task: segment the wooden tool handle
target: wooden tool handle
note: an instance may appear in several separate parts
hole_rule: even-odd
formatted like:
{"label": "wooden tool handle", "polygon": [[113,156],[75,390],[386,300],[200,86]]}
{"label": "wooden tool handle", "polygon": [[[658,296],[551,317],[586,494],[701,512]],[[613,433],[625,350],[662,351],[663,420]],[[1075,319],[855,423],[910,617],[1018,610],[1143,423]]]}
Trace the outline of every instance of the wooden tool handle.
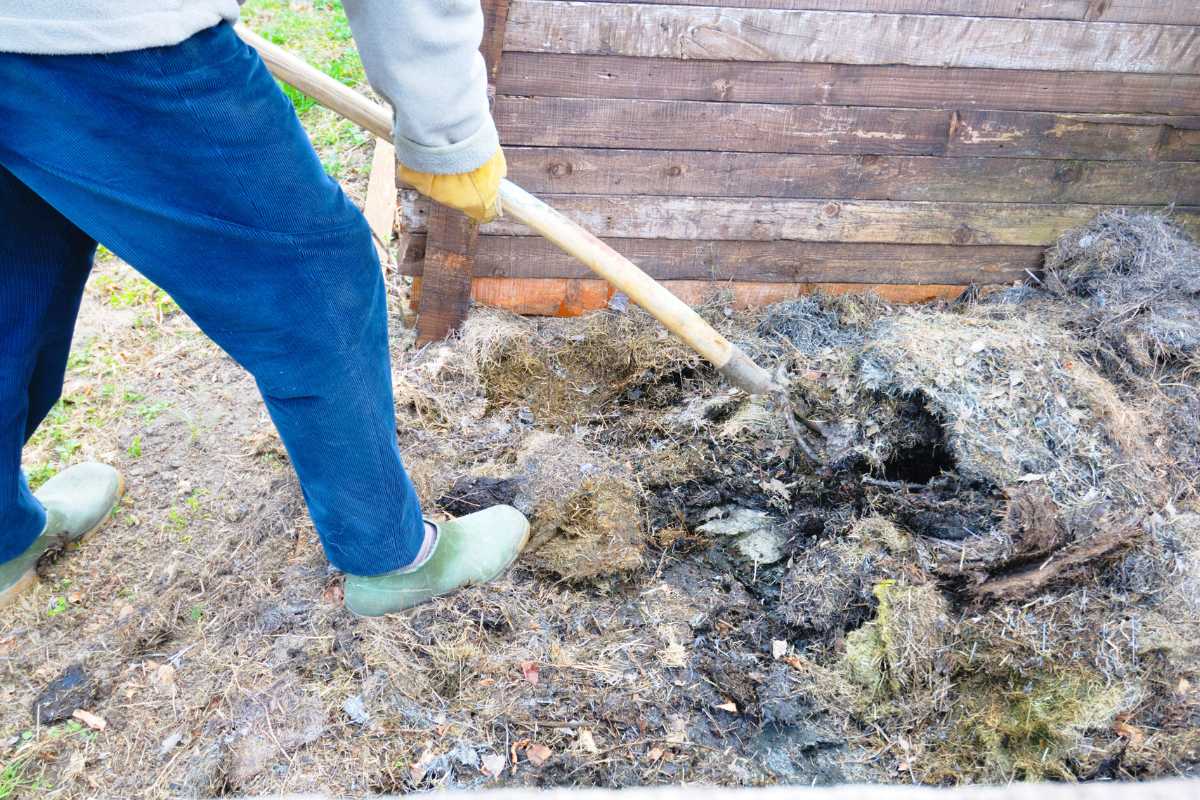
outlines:
{"label": "wooden tool handle", "polygon": [[[510,181],[504,179],[499,187],[503,211],[577,259],[621,291],[712,364],[733,384],[752,394],[769,393],[777,389],[769,374],[702,319],[695,311],[630,261],[579,225]],[[261,37],[239,24],[236,28],[242,39],[257,51],[273,74],[323,105],[381,137],[392,138],[392,114],[385,108],[321,72],[293,54]]]}

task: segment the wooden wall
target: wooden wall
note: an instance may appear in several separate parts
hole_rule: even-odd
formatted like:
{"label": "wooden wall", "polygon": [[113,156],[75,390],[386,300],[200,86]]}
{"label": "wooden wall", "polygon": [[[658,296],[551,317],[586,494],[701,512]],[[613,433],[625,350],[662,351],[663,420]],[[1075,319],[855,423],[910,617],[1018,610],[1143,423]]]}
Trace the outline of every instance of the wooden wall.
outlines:
{"label": "wooden wall", "polygon": [[[697,299],[716,283],[732,288],[740,303],[767,302],[823,286],[833,292],[871,287],[900,300],[952,295],[967,283],[1009,283],[1038,268],[1041,252],[1061,231],[1112,205],[1159,208],[1174,203],[1178,220],[1200,233],[1200,0],[723,0],[591,1],[506,0],[507,26],[489,31],[492,41],[504,40],[503,59],[495,59],[495,114],[515,181],[562,209],[686,298]],[[532,314],[573,313],[604,305],[610,293],[583,268],[510,221],[485,226],[468,269],[474,299]],[[408,273],[435,277],[422,259],[429,208],[408,195],[401,204],[410,244],[402,260]]]}

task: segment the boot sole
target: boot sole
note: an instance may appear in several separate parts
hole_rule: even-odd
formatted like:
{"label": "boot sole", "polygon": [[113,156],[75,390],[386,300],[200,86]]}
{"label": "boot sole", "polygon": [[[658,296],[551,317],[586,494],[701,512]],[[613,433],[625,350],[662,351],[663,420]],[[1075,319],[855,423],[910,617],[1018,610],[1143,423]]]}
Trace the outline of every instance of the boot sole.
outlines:
{"label": "boot sole", "polygon": [[[39,582],[37,571],[37,561],[14,585],[0,592],[0,610],[14,604],[24,593],[33,589]],[[104,527],[112,516],[112,509],[94,526],[83,533],[75,542],[81,542]],[[118,472],[118,483],[116,499],[113,505],[113,510],[117,507],[123,498],[125,491],[125,483],[123,475]]]}

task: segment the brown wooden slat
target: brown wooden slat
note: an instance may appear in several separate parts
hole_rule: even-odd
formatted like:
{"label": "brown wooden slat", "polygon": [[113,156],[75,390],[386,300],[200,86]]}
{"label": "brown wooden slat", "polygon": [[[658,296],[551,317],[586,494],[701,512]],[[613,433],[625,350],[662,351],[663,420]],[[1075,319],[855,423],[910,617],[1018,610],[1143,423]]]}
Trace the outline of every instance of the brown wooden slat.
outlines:
{"label": "brown wooden slat", "polygon": [[1166,128],[1195,128],[1200,117],[1187,116],[1139,115],[1073,115],[1033,112],[968,110],[957,112],[917,109],[898,109],[587,98],[502,96],[497,99],[495,115],[507,145],[722,151],[727,152],[906,155],[940,155],[949,152],[955,155],[1130,160],[1200,160],[1200,153],[1181,145],[1159,154],[1159,143],[1169,136]]}
{"label": "brown wooden slat", "polygon": [[471,280],[474,269],[473,259],[478,237],[478,227],[462,215],[438,205],[435,211],[429,215],[428,241],[425,248],[423,275],[419,291],[418,345],[444,338],[461,324],[469,308]]}
{"label": "brown wooden slat", "polygon": [[1085,19],[1112,22],[1131,22],[1188,25],[1200,25],[1200,4],[1193,0],[1090,0]]}
{"label": "brown wooden slat", "polygon": [[[1042,247],[964,247],[948,246],[790,242],[719,241],[644,239],[607,239],[607,243],[658,280],[733,280],[751,282],[859,282],[916,284],[1003,283],[1019,280],[1041,267]],[[482,236],[475,261],[474,277],[547,278],[577,278],[594,277],[586,267],[540,238],[528,236]],[[421,264],[415,255],[401,269],[407,274],[420,275]]]}
{"label": "brown wooden slat", "polygon": [[[601,280],[575,279],[537,279],[481,278],[474,281],[471,297],[477,302],[521,314],[551,316],[574,316],[606,307],[613,294],[613,288]],[[798,284],[794,283],[714,283],[702,281],[668,281],[663,285],[688,303],[698,304],[719,292],[732,295],[732,305],[739,308],[761,306],[819,292],[830,294],[874,292],[890,302],[911,303],[958,297],[966,287],[941,285],[916,286],[839,283]]]}
{"label": "brown wooden slat", "polygon": [[510,52],[505,56],[497,83],[499,92],[513,95],[710,101],[910,108],[985,109],[1134,113],[1200,114],[1200,76],[1117,73],[1101,73],[833,64],[713,61]]}
{"label": "brown wooden slat", "polygon": [[[444,338],[461,324],[469,310],[473,262],[478,236],[478,226],[463,214],[440,205],[434,205],[428,221],[428,242],[425,249],[425,271],[419,286],[414,285],[412,294],[413,308],[420,307],[416,343],[421,345]],[[509,0],[482,0],[485,28],[481,49],[492,86],[499,69],[505,40],[505,27],[509,11]]]}
{"label": "brown wooden slat", "polygon": [[[705,6],[718,5],[727,8],[747,8],[793,10],[818,10],[875,13],[934,14],[965,16],[1076,20],[1082,20],[1089,7],[1089,0],[662,0],[661,5]],[[595,2],[624,2],[638,4],[653,4],[655,0],[591,0]]]}
{"label": "brown wooden slat", "polygon": [[[936,202],[649,196],[545,195],[545,200],[598,236],[615,238],[888,243],[906,244],[1047,246],[1067,229],[1082,224],[1110,206],[1050,204]],[[410,202],[402,197],[401,210],[408,230],[420,233],[422,201]],[[1184,228],[1200,233],[1200,207],[1176,207],[1174,217]],[[529,232],[517,222],[503,218],[486,226],[486,234],[523,236]],[[1157,210],[1152,207],[1130,206],[1135,210]]]}
{"label": "brown wooden slat", "polygon": [[858,199],[1059,203],[1200,204],[1200,163],[1186,163],[904,156],[795,155],[507,146],[506,152],[512,180],[534,193],[687,195],[691,196]]}
{"label": "brown wooden slat", "polygon": [[548,2],[544,0],[513,0],[505,48],[516,51],[746,61],[815,62],[1084,71],[1200,74],[1200,31],[1188,26],[918,15],[745,9],[601,3]]}
{"label": "brown wooden slat", "polygon": [[[1185,135],[1196,128],[1196,117],[1140,117],[1136,116],[1043,114],[1030,112],[968,110],[955,113],[951,123],[947,155],[1068,158],[1083,156],[1098,159],[1161,160],[1200,161],[1200,147],[1187,147],[1192,138]],[[1178,141],[1177,145],[1160,150],[1160,143],[1168,140]]]}
{"label": "brown wooden slat", "polygon": [[549,146],[605,146],[662,149],[704,149],[750,152],[781,152],[931,154],[943,151],[948,127],[947,112],[931,110],[826,107],[640,100],[518,97],[505,95],[498,98],[494,116],[507,144]]}

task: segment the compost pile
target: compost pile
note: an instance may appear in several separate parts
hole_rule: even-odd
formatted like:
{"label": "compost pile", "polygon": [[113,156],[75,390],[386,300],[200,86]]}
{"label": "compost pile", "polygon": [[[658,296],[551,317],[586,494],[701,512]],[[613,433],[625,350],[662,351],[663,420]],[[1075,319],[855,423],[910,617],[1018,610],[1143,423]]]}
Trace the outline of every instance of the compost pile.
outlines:
{"label": "compost pile", "polygon": [[[458,340],[410,359],[397,383],[402,445],[419,488],[449,515],[510,501],[532,517],[534,542],[511,588],[455,599],[410,623],[444,653],[407,685],[410,698],[441,697],[448,718],[499,728],[520,721],[551,754],[536,781],[617,785],[683,779],[749,783],[857,779],[935,782],[1142,777],[1189,772],[1200,756],[1200,504],[1200,252],[1164,218],[1110,213],[1067,235],[1048,253],[1045,280],[940,307],[896,308],[866,298],[805,298],[750,315],[729,311],[717,297],[702,313],[765,366],[790,376],[794,404],[825,427],[818,465],[805,458],[776,403],[733,391],[636,308],[613,308],[583,319],[537,321],[477,310]],[[521,658],[540,665],[541,680],[498,692],[496,658]],[[445,756],[428,779],[437,785],[461,768]]]}
{"label": "compost pile", "polygon": [[[855,781],[948,783],[1044,779],[1081,780],[1197,774],[1200,739],[1200,253],[1162,217],[1105,214],[1051,248],[1042,279],[941,306],[891,307],[872,297],[810,297],[753,312],[733,311],[719,295],[701,313],[792,388],[788,402],[736,392],[639,310],[624,303],[585,318],[533,320],[477,309],[456,340],[395,357],[398,431],[406,462],[429,513],[459,515],[501,501],[524,509],[534,526],[530,548],[507,576],[391,618],[356,619],[342,607],[341,576],[328,567],[283,449],[262,412],[250,378],[177,317],[158,330],[113,323],[92,344],[132,363],[123,389],[178,403],[179,414],[123,413],[91,436],[89,456],[114,463],[129,476],[130,493],[103,535],[41,565],[42,583],[0,626],[1,767],[26,785],[56,784],[62,796],[203,796],[318,792],[342,794],[492,786],[618,786],[689,782],[737,785]],[[89,408],[106,395],[107,361],[77,373],[67,399]],[[798,445],[785,405],[818,422],[826,438],[804,432],[818,464]]]}

